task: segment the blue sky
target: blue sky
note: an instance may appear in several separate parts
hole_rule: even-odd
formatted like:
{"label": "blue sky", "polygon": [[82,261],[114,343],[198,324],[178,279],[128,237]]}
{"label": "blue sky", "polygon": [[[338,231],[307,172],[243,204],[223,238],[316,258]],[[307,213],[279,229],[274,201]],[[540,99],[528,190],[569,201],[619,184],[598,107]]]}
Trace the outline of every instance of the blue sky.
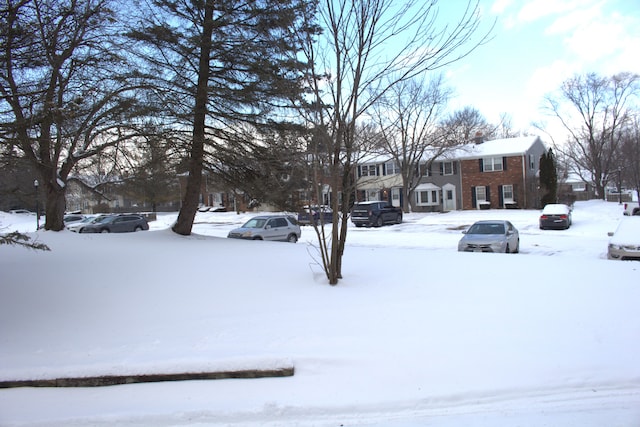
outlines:
{"label": "blue sky", "polygon": [[[491,122],[497,122],[501,113],[509,113],[514,129],[540,133],[529,126],[532,121],[546,121],[552,135],[555,125],[540,110],[544,95],[558,89],[563,81],[575,74],[594,72],[606,76],[626,71],[640,74],[640,0],[480,0],[483,18],[488,22],[497,19],[493,39],[462,60],[450,66],[444,71],[448,83],[456,92],[450,106],[455,109],[468,105],[475,107]],[[440,4],[441,18],[453,19],[462,13],[468,0],[448,0]]]}

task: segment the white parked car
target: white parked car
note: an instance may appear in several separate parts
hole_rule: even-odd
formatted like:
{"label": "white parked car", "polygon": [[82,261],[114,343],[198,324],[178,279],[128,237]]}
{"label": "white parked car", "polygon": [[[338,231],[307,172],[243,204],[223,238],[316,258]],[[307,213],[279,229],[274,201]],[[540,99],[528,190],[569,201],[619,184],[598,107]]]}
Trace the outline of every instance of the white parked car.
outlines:
{"label": "white parked car", "polygon": [[608,259],[619,260],[640,260],[640,216],[636,215],[621,219],[615,232],[609,232],[610,239],[608,245]]}

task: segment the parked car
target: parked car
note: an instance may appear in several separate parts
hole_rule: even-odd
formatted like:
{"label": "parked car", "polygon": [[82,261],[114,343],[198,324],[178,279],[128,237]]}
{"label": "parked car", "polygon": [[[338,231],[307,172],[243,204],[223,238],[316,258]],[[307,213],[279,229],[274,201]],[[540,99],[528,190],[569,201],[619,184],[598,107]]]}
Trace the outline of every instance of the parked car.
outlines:
{"label": "parked car", "polygon": [[571,210],[566,204],[547,204],[544,208],[539,218],[539,228],[543,230],[546,229],[568,229],[571,225],[572,221]]}
{"label": "parked car", "polygon": [[65,214],[63,218],[63,223],[64,221],[65,226],[67,226],[73,223],[79,222],[85,219],[85,215],[79,214]]}
{"label": "parked car", "polygon": [[331,223],[333,219],[333,213],[332,209],[328,206],[324,205],[316,206],[303,206],[302,210],[298,213],[297,220],[298,224],[303,225],[307,225],[319,223]]}
{"label": "parked car", "polygon": [[85,226],[94,222],[107,215],[90,215],[85,217],[83,220],[69,224],[65,224],[65,227],[70,231],[74,232],[78,232]]}
{"label": "parked car", "polygon": [[609,232],[610,239],[608,245],[608,259],[617,260],[640,260],[640,216],[635,215],[628,218],[623,218],[619,223],[615,232]]}
{"label": "parked car", "polygon": [[361,202],[354,205],[351,211],[351,221],[356,227],[371,226],[380,227],[385,224],[398,224],[402,223],[403,214],[401,207],[396,207],[387,202],[381,201],[372,201],[368,202]]}
{"label": "parked car", "polygon": [[20,214],[31,215],[35,215],[35,213],[25,209],[14,209],[9,211],[10,214]]}
{"label": "parked car", "polygon": [[640,215],[640,205],[636,202],[628,202],[624,204],[624,206],[623,215],[630,216]]}
{"label": "parked car", "polygon": [[135,214],[118,214],[116,215],[109,215],[103,216],[94,221],[83,226],[78,229],[78,233],[107,233],[134,232],[150,229],[147,221],[143,216]]}
{"label": "parked car", "polygon": [[254,217],[249,220],[239,228],[234,229],[229,232],[227,238],[233,238],[255,240],[284,241],[294,243],[301,237],[301,228],[297,223],[295,218],[287,215],[262,215]]}
{"label": "parked car", "polygon": [[486,252],[515,253],[519,253],[519,232],[509,221],[503,220],[483,220],[475,223],[465,231],[463,231],[464,235],[460,240],[458,244],[458,251],[471,252]]}

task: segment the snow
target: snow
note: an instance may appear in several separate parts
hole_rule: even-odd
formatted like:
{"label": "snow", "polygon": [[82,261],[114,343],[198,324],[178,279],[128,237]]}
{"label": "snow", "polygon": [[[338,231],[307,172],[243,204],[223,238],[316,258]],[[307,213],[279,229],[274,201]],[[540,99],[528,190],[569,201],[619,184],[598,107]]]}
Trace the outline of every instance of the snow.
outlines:
{"label": "snow", "polygon": [[[621,205],[600,201],[576,202],[570,230],[539,230],[537,210],[493,210],[405,214],[404,224],[369,229],[350,226],[343,268],[344,277],[335,288],[328,285],[319,264],[313,228],[306,227],[298,244],[225,239],[226,233],[256,214],[197,213],[193,236],[178,236],[168,229],[177,214],[159,214],[150,231],[125,234],[78,234],[67,231],[33,233],[35,217],[0,213],[0,229],[25,231],[51,248],[50,253],[0,245],[0,381],[67,377],[296,367],[292,377],[147,383],[86,388],[0,388],[0,426],[439,426],[640,426],[640,263],[605,260],[608,235],[623,217]],[[521,254],[457,253],[456,248],[464,228],[481,219],[507,219],[520,230]]]}

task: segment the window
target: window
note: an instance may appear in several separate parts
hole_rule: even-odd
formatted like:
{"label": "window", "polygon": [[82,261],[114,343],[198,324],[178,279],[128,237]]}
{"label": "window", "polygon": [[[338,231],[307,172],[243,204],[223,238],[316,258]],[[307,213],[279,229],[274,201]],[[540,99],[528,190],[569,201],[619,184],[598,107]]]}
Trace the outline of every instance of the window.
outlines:
{"label": "window", "polygon": [[476,200],[478,204],[482,203],[487,201],[486,196],[486,187],[482,186],[477,186],[479,187],[475,187]]}
{"label": "window", "polygon": [[384,164],[385,168],[385,174],[388,175],[400,174],[401,173],[399,165],[395,162],[388,162]]}
{"label": "window", "polygon": [[438,190],[427,190],[421,191],[416,192],[416,201],[417,205],[422,206],[433,206],[439,204],[439,194]]}
{"label": "window", "polygon": [[377,166],[375,165],[363,165],[361,166],[360,167],[360,175],[363,176],[377,176]]}
{"label": "window", "polygon": [[531,170],[535,170],[535,159],[534,155],[530,154],[529,157],[529,162],[530,168]]}
{"label": "window", "polygon": [[453,162],[443,162],[442,165],[442,174],[445,175],[454,175]]}
{"label": "window", "polygon": [[502,157],[493,157],[489,158],[484,158],[483,161],[483,171],[485,172],[498,171],[502,171],[503,169],[503,161]]}

